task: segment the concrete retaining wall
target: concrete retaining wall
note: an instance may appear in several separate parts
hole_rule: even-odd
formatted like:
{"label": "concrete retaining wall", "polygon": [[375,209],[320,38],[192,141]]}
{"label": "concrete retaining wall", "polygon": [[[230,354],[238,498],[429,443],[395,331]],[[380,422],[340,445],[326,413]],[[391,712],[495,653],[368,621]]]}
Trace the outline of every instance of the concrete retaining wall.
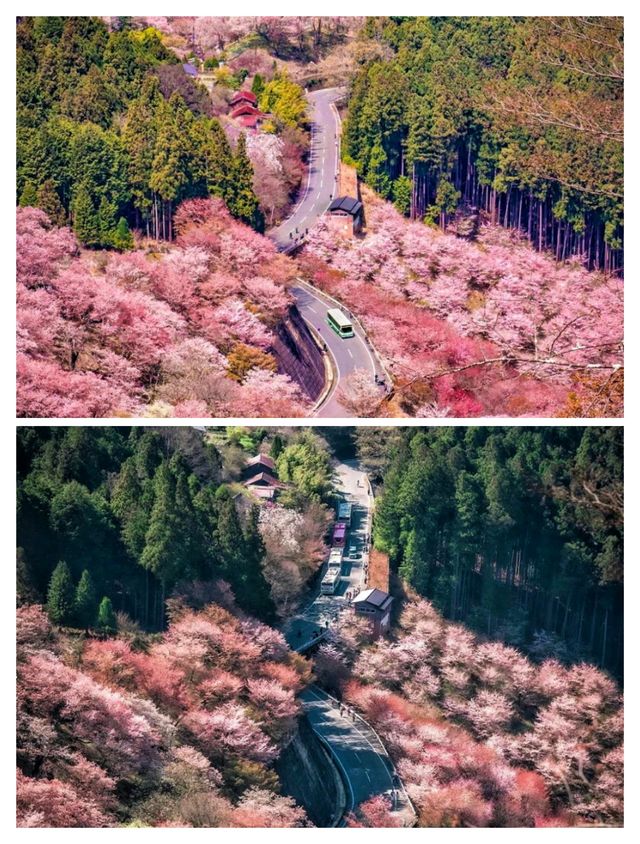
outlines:
{"label": "concrete retaining wall", "polygon": [[304,393],[314,402],[319,397],[323,390],[325,383],[325,366],[322,353],[315,342],[307,326],[295,305],[289,309],[285,318],[276,328],[276,338],[272,351],[278,363],[279,371],[288,375],[299,385]]}
{"label": "concrete retaining wall", "polygon": [[342,780],[334,763],[304,715],[300,720],[297,734],[280,756],[276,764],[276,770],[280,778],[283,793],[294,798],[299,805],[303,806],[312,822],[318,827],[328,828],[339,824],[345,811],[346,797]]}

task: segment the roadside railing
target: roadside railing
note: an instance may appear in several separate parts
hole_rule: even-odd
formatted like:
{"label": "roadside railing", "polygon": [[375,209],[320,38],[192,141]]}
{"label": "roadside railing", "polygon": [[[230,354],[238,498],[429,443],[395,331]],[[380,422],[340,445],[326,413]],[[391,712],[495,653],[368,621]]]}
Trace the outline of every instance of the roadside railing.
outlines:
{"label": "roadside railing", "polygon": [[373,344],[364,326],[358,317],[347,309],[343,303],[305,279],[297,277],[296,282],[300,285],[309,289],[313,294],[325,299],[345,312],[360,331],[362,338],[379,368],[390,388],[393,384],[393,380],[381,356]]}
{"label": "roadside railing", "polygon": [[[390,757],[382,739],[377,732],[356,710],[340,701],[332,695],[319,687],[312,686],[314,692],[329,699],[339,708],[345,708],[352,717],[355,723],[364,727],[363,733],[371,745],[383,758],[388,767],[394,783],[394,789],[396,796],[396,809],[402,804],[412,813],[414,820],[413,826],[417,819],[417,811]],[[401,797],[402,803],[397,799]]]}

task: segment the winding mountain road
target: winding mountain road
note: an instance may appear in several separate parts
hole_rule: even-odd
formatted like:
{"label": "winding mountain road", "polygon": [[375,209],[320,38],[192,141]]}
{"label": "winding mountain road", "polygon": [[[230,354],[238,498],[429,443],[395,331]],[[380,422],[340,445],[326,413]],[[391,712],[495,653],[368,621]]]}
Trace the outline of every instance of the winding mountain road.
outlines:
{"label": "winding mountain road", "polygon": [[[412,826],[415,822],[415,812],[382,742],[375,732],[357,713],[316,686],[310,686],[300,696],[305,713],[312,727],[325,743],[344,781],[347,794],[346,815],[375,795],[386,794],[399,825]],[[352,518],[345,549],[349,551],[349,558],[343,565],[341,583],[334,595],[321,594],[319,583],[311,601],[299,615],[290,620],[284,631],[287,641],[294,650],[303,651],[340,623],[340,615],[349,609],[345,594],[349,590],[366,587],[365,565],[368,559],[371,530],[371,502],[367,477],[354,459],[337,464],[335,475],[336,484],[342,499],[352,504]]]}
{"label": "winding mountain road", "polygon": [[[311,137],[308,176],[300,197],[290,216],[277,227],[267,233],[280,251],[289,252],[301,244],[307,231],[327,209],[336,192],[338,182],[340,147],[340,119],[334,103],[342,94],[341,88],[330,88],[311,92],[307,96],[310,105]],[[301,315],[320,337],[331,357],[334,379],[331,389],[315,412],[315,416],[340,418],[352,416],[338,400],[337,391],[349,374],[356,370],[365,370],[373,382],[376,375],[383,375],[359,327],[354,326],[355,336],[347,339],[340,338],[329,326],[326,320],[326,311],[336,305],[318,291],[302,283],[291,289]]]}

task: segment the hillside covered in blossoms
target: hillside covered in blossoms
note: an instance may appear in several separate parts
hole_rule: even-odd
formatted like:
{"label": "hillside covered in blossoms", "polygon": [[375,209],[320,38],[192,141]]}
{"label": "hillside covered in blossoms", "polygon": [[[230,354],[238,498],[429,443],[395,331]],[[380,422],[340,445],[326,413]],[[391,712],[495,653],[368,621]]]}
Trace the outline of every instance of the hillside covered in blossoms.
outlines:
{"label": "hillside covered in blossoms", "polygon": [[[328,412],[344,416],[493,417],[620,417],[623,413],[623,220],[622,183],[623,34],[621,18],[179,17],[21,17],[17,20],[17,54],[18,416],[296,417]],[[360,321],[353,336],[335,338],[326,312],[334,306]],[[344,197],[352,211],[331,206]],[[299,290],[300,278],[319,288]]]}
{"label": "hillside covered in blossoms", "polygon": [[[300,261],[314,282],[359,315],[394,376],[400,407],[412,416],[503,416],[616,415],[621,411],[623,351],[623,282],[619,277],[588,271],[576,262],[557,263],[551,256],[536,252],[521,236],[498,226],[484,225],[475,243],[403,218],[391,203],[384,203],[367,190],[367,236],[361,239],[340,238],[321,220],[315,225]],[[364,415],[385,415],[372,390],[361,390],[354,384],[354,407]]]}
{"label": "hillside covered in blossoms", "polygon": [[299,389],[286,375],[277,374],[276,360],[269,352],[273,339],[272,329],[291,302],[285,287],[295,271],[288,259],[277,254],[271,243],[231,217],[220,200],[192,200],[183,204],[173,220],[179,236],[173,248],[120,253],[82,251],[71,230],[53,226],[43,211],[29,208],[18,211],[18,414],[22,416],[207,416],[304,415],[308,404]]}

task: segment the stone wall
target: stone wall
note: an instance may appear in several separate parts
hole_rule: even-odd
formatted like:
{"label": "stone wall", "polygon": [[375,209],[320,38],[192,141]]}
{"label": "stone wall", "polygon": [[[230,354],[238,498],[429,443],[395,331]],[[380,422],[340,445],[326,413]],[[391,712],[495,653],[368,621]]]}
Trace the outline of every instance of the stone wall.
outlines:
{"label": "stone wall", "polygon": [[323,355],[314,340],[306,324],[295,305],[289,309],[285,318],[276,328],[276,339],[273,345],[272,352],[276,358],[279,371],[290,376],[294,381],[298,383],[304,393],[313,401],[319,397],[325,385],[325,371]]}
{"label": "stone wall", "polygon": [[280,778],[283,793],[294,798],[298,804],[304,807],[311,821],[318,827],[332,827],[341,819],[345,804],[345,791],[339,772],[304,715],[299,721],[298,731],[291,742],[282,753],[276,764],[276,770]]}

